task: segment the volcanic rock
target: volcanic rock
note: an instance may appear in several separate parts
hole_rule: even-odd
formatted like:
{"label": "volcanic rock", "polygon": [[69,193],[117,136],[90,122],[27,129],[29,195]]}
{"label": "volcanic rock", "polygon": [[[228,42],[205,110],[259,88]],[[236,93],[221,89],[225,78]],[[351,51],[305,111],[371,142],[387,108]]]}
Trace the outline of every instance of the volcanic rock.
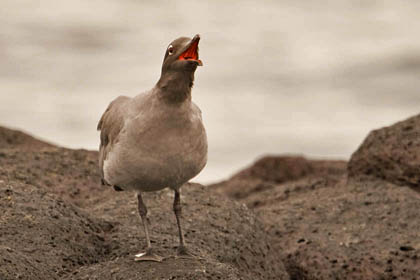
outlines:
{"label": "volcanic rock", "polygon": [[355,178],[361,175],[370,176],[380,179],[383,179],[398,185],[406,185],[414,188],[420,190],[420,114],[387,127],[372,131],[367,137],[356,152],[352,156],[348,166],[348,172],[350,177]]}
{"label": "volcanic rock", "polygon": [[83,150],[71,150],[44,143],[17,131],[0,128],[0,254],[0,279],[207,279],[290,279],[278,254],[272,247],[272,239],[264,230],[264,226],[246,206],[209,192],[207,188],[197,184],[188,184],[182,189],[185,236],[188,248],[198,257],[194,259],[179,259],[172,257],[175,253],[178,240],[175,218],[172,211],[173,194],[168,190],[144,195],[151,223],[151,238],[158,253],[169,258],[161,263],[134,262],[134,254],[144,250],[145,243],[135,197],[132,192],[116,192],[109,188],[100,185],[100,178],[97,167],[97,153]]}
{"label": "volcanic rock", "polygon": [[215,192],[224,194],[248,205],[264,223],[266,231],[275,239],[274,248],[279,251],[291,279],[419,279],[420,263],[420,220],[417,213],[420,208],[420,193],[417,186],[420,166],[419,150],[420,115],[392,126],[372,132],[359,149],[354,153],[349,165],[347,174],[345,163],[340,161],[324,161],[322,169],[314,168],[319,162],[295,157],[271,156],[260,160],[249,168],[239,172],[230,179],[211,186]]}

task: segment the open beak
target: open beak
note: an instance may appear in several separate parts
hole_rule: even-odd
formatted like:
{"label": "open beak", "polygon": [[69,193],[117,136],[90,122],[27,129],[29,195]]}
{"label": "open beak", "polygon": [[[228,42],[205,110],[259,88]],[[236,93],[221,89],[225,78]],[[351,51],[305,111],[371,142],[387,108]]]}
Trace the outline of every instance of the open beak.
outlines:
{"label": "open beak", "polygon": [[203,64],[201,60],[199,60],[198,50],[198,46],[200,39],[200,35],[198,34],[194,36],[194,37],[190,42],[188,45],[186,50],[180,55],[178,59],[181,60],[191,60],[197,62],[199,66],[202,66]]}

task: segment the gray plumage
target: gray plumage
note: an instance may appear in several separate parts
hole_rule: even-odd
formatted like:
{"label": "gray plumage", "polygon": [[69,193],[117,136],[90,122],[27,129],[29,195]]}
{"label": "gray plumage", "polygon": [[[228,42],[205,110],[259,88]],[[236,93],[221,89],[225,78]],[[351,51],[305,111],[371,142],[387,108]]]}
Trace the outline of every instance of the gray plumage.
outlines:
{"label": "gray plumage", "polygon": [[[99,150],[99,164],[103,180],[107,183],[125,189],[132,189],[140,191],[154,191],[168,187],[173,188],[178,188],[201,171],[207,162],[207,141],[206,134],[202,121],[200,109],[191,101],[191,88],[193,83],[196,64],[188,65],[185,70],[179,67],[165,68],[168,57],[166,53],[160,80],[154,88],[132,98],[121,96],[112,101],[99,121],[98,128],[101,132],[101,142]],[[187,38],[181,38],[170,44],[182,50],[191,40]],[[173,64],[179,61],[168,61]]]}
{"label": "gray plumage", "polygon": [[205,130],[202,122],[201,111],[191,100],[191,89],[193,85],[195,69],[203,63],[198,58],[198,44],[201,36],[197,35],[192,39],[182,37],[172,42],[167,48],[162,66],[161,77],[155,86],[150,90],[131,98],[125,96],[121,96],[112,101],[102,116],[97,127],[100,132],[99,165],[103,184],[114,186],[114,190],[137,190],[138,208],[143,224],[147,247],[146,252],[135,255],[135,261],[160,261],[164,259],[153,252],[150,239],[147,218],[147,208],[142,198],[142,192],[161,190],[168,187],[174,190],[174,201],[173,208],[177,221],[180,244],[177,250],[179,256],[191,256],[184,243],[181,224],[181,205],[179,188],[202,170],[207,162],[207,139]]}

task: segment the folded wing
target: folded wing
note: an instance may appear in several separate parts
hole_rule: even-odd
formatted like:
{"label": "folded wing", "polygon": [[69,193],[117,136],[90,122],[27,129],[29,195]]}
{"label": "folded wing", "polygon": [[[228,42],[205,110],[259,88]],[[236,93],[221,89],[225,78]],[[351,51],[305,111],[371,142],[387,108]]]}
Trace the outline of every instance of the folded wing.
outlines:
{"label": "folded wing", "polygon": [[99,131],[101,131],[100,137],[99,156],[99,164],[102,182],[104,184],[110,184],[105,181],[104,176],[103,164],[112,148],[114,144],[118,141],[119,135],[124,125],[125,119],[127,113],[130,97],[120,96],[111,102],[103,114],[98,124],[97,129]]}

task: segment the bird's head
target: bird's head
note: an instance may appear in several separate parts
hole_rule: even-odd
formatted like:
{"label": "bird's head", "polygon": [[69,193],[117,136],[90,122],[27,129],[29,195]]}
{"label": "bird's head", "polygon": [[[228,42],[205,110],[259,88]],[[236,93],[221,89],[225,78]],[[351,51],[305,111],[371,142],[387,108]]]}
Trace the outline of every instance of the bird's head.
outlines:
{"label": "bird's head", "polygon": [[186,100],[191,100],[191,89],[194,83],[194,73],[198,66],[202,66],[202,62],[199,59],[198,50],[198,46],[200,39],[200,35],[196,34],[192,39],[185,37],[179,38],[170,43],[166,50],[161,72],[161,76],[156,86],[161,95],[166,100],[172,103],[181,103]]}
{"label": "bird's head", "polygon": [[198,34],[193,37],[194,38],[181,37],[177,39],[170,43],[166,50],[162,66],[162,73],[167,72],[194,72],[198,66],[202,66],[203,65],[199,57],[198,50],[198,46],[200,39],[200,35]]}

